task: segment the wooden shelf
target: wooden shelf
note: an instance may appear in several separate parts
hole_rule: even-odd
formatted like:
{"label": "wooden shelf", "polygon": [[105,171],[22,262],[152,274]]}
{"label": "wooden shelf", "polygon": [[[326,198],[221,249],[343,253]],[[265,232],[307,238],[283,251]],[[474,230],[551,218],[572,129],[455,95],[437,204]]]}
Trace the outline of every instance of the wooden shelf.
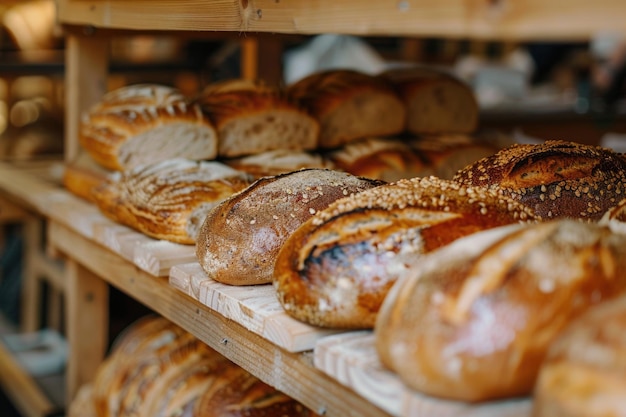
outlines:
{"label": "wooden shelf", "polygon": [[141,0],[135,1],[113,0],[86,1],[82,0],[58,0],[59,20],[64,24],[93,26],[98,28],[147,30],[258,32],[309,34],[330,32],[360,35],[419,36],[521,40],[586,40],[601,32],[613,31],[622,32],[626,31],[626,3],[620,0],[600,0],[593,2],[585,0],[571,0],[565,3],[555,0],[475,0],[471,1],[449,0],[432,1],[426,0],[381,0],[374,2],[354,0],[279,1],[273,0],[215,0],[211,1],[185,0]]}

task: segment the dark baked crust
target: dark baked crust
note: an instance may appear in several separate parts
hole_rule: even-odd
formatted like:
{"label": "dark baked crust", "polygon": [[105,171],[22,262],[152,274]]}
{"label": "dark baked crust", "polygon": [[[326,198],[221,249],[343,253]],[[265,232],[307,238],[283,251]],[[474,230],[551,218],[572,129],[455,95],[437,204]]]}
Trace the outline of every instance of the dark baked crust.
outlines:
{"label": "dark baked crust", "polygon": [[596,224],[564,219],[525,225],[499,228],[463,238],[431,254],[411,260],[405,258],[406,274],[385,299],[375,326],[376,346],[383,364],[397,373],[408,386],[430,395],[465,401],[479,401],[527,395],[531,393],[542,361],[550,344],[566,325],[590,306],[626,292],[626,238]]}
{"label": "dark baked crust", "polygon": [[398,277],[397,272],[388,268],[393,258],[402,253],[427,253],[466,235],[497,226],[535,219],[532,211],[506,197],[484,189],[464,187],[452,182],[432,177],[423,179],[415,178],[381,186],[337,201],[298,228],[284,244],[278,255],[274,272],[274,283],[280,301],[288,314],[300,320],[319,326],[351,328],[372,328],[383,298]]}
{"label": "dark baked crust", "polygon": [[563,141],[548,141],[537,145],[526,144],[510,146],[461,170],[454,176],[454,180],[465,185],[483,186],[495,189],[530,207],[539,215],[546,219],[564,217],[591,220],[598,220],[611,207],[617,204],[623,197],[626,190],[626,162],[616,153],[606,148]]}
{"label": "dark baked crust", "polygon": [[261,178],[245,189],[229,198],[209,212],[202,226],[197,240],[196,251],[200,264],[209,277],[220,282],[233,285],[247,285],[268,283],[272,281],[275,256],[287,237],[301,224],[315,213],[325,208],[335,200],[383,184],[379,181],[356,177],[347,173],[323,169],[305,169],[271,177]]}

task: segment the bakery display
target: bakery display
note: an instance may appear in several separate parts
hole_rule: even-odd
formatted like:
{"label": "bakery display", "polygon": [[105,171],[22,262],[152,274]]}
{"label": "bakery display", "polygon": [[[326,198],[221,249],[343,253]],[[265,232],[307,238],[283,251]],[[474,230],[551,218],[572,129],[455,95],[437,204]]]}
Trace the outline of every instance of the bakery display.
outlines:
{"label": "bakery display", "polygon": [[320,123],[319,148],[334,148],[358,139],[374,136],[389,136],[403,133],[406,120],[406,109],[390,83],[384,79],[353,70],[338,69],[318,72],[308,76],[287,87],[287,94],[290,99],[307,110]]}
{"label": "bakery display", "polygon": [[425,254],[468,234],[507,224],[532,221],[537,219],[530,209],[493,191],[480,188],[465,187],[453,182],[430,177],[404,180],[381,186],[338,200],[305,222],[293,232],[279,251],[274,270],[274,284],[280,301],[287,313],[300,320],[318,326],[342,328],[373,328],[380,306],[389,289],[398,278],[397,271],[389,267],[397,255],[406,253]]}
{"label": "bakery display", "polygon": [[271,177],[261,178],[245,189],[222,202],[208,213],[197,238],[196,252],[200,265],[209,277],[219,282],[234,285],[266,284],[272,281],[275,257],[278,251],[292,232],[307,219],[336,200],[382,184],[382,182],[358,177],[338,171],[322,169],[304,169]]}
{"label": "bakery display", "polygon": [[101,184],[93,193],[96,204],[103,214],[119,223],[129,226],[151,237],[184,244],[195,244],[198,233],[208,211],[225,199],[250,185],[253,180],[250,176],[216,161],[193,161],[185,159],[170,159],[125,171]]}
{"label": "bakery display", "polygon": [[616,152],[602,147],[563,141],[547,141],[540,144],[524,144],[512,145],[461,170],[454,176],[454,180],[465,185],[482,186],[497,190],[530,207],[538,214],[546,219],[566,217],[593,221],[601,218],[607,210],[615,205],[621,200],[626,189],[626,161]]}
{"label": "bakery display", "polygon": [[316,120],[305,111],[291,101],[278,89],[262,83],[239,79],[213,82],[204,89],[194,101],[198,104],[208,119],[212,121],[217,131],[218,141],[217,154],[222,157],[239,157],[278,149],[285,150],[312,150],[318,146],[319,126]]}
{"label": "bakery display", "polygon": [[402,260],[403,277],[392,289],[384,301],[375,325],[376,348],[384,365],[395,372],[411,388],[433,396],[472,402],[531,395],[541,364],[551,343],[569,322],[594,305],[622,294],[626,289],[626,238],[599,224],[561,219],[522,225],[511,225],[467,236],[425,256]]}
{"label": "bakery display", "polygon": [[182,158],[199,160],[216,158],[217,152],[217,132],[211,123],[202,113],[199,106],[194,104],[173,87],[151,84],[135,84],[119,88],[106,94],[82,116],[79,128],[79,141],[83,149],[88,152],[95,161],[107,169],[116,170],[123,170],[150,163],[155,163],[165,159]]}
{"label": "bakery display", "polygon": [[623,416],[626,412],[626,341],[624,337],[626,330],[626,297],[622,296],[591,308],[584,314],[571,323],[553,343],[542,366],[534,392],[534,405],[532,415],[538,417]]}
{"label": "bakery display", "polygon": [[392,82],[405,105],[407,117],[406,130],[412,134],[471,133],[475,131],[478,125],[479,117],[479,107],[472,87],[462,80],[448,72],[432,67],[420,66],[422,67],[401,68],[387,71],[381,75]]}

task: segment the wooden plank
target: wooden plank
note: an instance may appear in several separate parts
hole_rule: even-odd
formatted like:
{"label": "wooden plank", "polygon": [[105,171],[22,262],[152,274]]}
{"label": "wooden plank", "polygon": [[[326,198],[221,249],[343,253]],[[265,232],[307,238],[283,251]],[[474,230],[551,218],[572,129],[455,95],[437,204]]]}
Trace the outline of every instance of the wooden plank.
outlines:
{"label": "wooden plank", "polygon": [[316,367],[362,395],[373,403],[397,417],[428,417],[432,416],[445,417],[524,417],[530,416],[531,406],[531,399],[509,400],[476,404],[472,404],[434,398],[412,390],[404,385],[400,379],[381,364],[374,346],[374,335],[372,331],[359,331],[328,337],[320,340],[314,350],[314,363]]}
{"label": "wooden plank", "polygon": [[167,277],[171,268],[176,265],[185,264],[196,260],[195,245],[184,245],[166,241],[151,239],[151,240],[135,247],[133,261],[138,267],[154,276]]}
{"label": "wooden plank", "polygon": [[211,309],[236,322],[252,332],[291,352],[300,352],[313,349],[317,340],[341,331],[317,328],[294,319],[287,315],[277,299],[275,290],[271,284],[252,286],[233,286],[220,283],[208,278],[197,261],[188,264],[174,266],[171,270],[169,280],[171,286],[178,289]]}
{"label": "wooden plank", "polygon": [[[381,417],[390,415],[367,402],[364,398],[314,367],[310,352],[300,353],[288,352],[206,306],[170,286],[167,279],[157,278],[137,269],[135,265],[57,221],[52,220],[49,225],[49,239],[52,245],[99,276],[104,280],[185,329],[234,362],[243,367],[267,383],[284,392],[325,417]],[[82,361],[90,356],[84,353],[72,351],[71,361]],[[92,328],[98,324],[92,322]]]}
{"label": "wooden plank", "polygon": [[67,24],[123,29],[201,31],[263,32],[308,34],[319,33],[346,33],[358,35],[411,36],[531,40],[588,40],[599,32],[625,32],[626,4],[620,0],[599,0],[595,2],[584,0],[569,0],[565,8],[559,0],[527,0],[505,1],[474,0],[470,1],[446,0],[434,1],[424,0],[382,0],[364,3],[360,0],[319,0],[303,2],[280,2],[273,0],[215,0],[211,1],[147,0],[102,0],[96,1],[63,0],[58,2],[58,15],[61,22]]}

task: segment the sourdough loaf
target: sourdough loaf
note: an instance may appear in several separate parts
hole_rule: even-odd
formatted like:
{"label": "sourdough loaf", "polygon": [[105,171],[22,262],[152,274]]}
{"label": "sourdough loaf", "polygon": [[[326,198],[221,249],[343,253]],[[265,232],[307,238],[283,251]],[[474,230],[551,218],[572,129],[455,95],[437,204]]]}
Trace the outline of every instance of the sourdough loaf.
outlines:
{"label": "sourdough loaf", "polygon": [[112,171],[104,168],[94,161],[92,157],[86,152],[80,152],[75,159],[65,163],[62,179],[62,184],[70,193],[90,202],[95,202],[94,191],[106,181],[110,179],[116,175],[116,171]]}
{"label": "sourdough loaf", "polygon": [[290,150],[311,150],[316,148],[318,144],[319,126],[316,120],[303,110],[289,101],[279,89],[257,82],[234,79],[214,83],[205,88],[196,100],[204,113],[215,125],[219,139],[218,146],[218,156],[230,158],[260,153],[277,149]]}
{"label": "sourdough loaf", "polygon": [[123,87],[107,93],[82,117],[79,128],[79,141],[83,148],[103,167],[114,170],[123,170],[149,163],[155,163],[165,159],[182,158],[199,160],[216,158],[217,152],[217,135],[214,127],[203,115],[199,106],[190,103],[189,99],[172,87],[150,84],[137,84]]}
{"label": "sourdough loaf", "polygon": [[289,86],[286,91],[290,98],[310,112],[320,123],[319,146],[323,148],[333,148],[349,142],[371,136],[387,136],[401,133],[404,129],[406,111],[402,102],[387,80],[356,71],[340,69],[324,71],[312,74]]}
{"label": "sourdough loaf", "polygon": [[224,163],[236,169],[247,173],[258,179],[262,177],[278,175],[307,168],[334,169],[334,164],[327,158],[321,154],[313,151],[299,151],[280,149],[243,157],[223,160]]}
{"label": "sourdough loaf", "polygon": [[433,67],[414,67],[391,70],[381,75],[390,80],[405,104],[407,115],[407,122],[406,129],[414,134],[471,133],[477,129],[479,118],[479,107],[472,88],[466,83],[452,74]]}
{"label": "sourdough loaf", "polygon": [[491,191],[478,188],[464,187],[450,181],[430,177],[404,180],[381,186],[338,200],[300,226],[286,241],[279,253],[275,264],[274,283],[279,299],[286,312],[297,319],[314,325],[341,328],[372,328],[380,306],[388,291],[398,277],[397,272],[388,266],[397,254],[410,253],[423,254],[447,244],[463,236],[493,227],[535,219],[532,211],[508,198]]}
{"label": "sourdough loaf", "polygon": [[375,325],[375,342],[382,364],[398,374],[407,386],[429,395],[473,402],[528,395],[532,392],[540,366],[550,344],[568,323],[590,306],[623,293],[626,289],[626,238],[596,224],[565,219],[522,225],[511,225],[475,234],[458,240],[426,256],[402,259],[402,266],[406,272],[389,293],[383,304]]}
{"label": "sourdough loaf", "polygon": [[245,189],[222,202],[208,213],[199,233],[196,246],[196,253],[200,264],[209,277],[220,282],[233,285],[265,284],[272,281],[275,257],[278,251],[291,232],[316,212],[325,208],[332,202],[338,199],[382,184],[382,182],[357,177],[338,171],[322,169],[305,169],[271,177],[261,178]]}
{"label": "sourdough loaf", "polygon": [[140,166],[119,174],[119,178],[108,180],[95,190],[93,194],[97,205],[103,214],[120,223],[133,228],[151,237],[184,244],[195,244],[198,232],[208,211],[225,199],[245,188],[253,182],[250,176],[216,161],[194,161],[183,159],[171,159],[148,165]]}
{"label": "sourdough loaf", "polygon": [[623,416],[626,410],[626,342],[626,298],[622,296],[592,307],[583,315],[572,322],[552,344],[542,365],[536,387],[534,391],[533,416],[544,417]]}
{"label": "sourdough loaf", "polygon": [[538,214],[546,219],[567,217],[594,221],[601,218],[608,209],[616,205],[623,197],[626,190],[626,161],[617,153],[601,147],[564,141],[549,141],[539,144],[523,144],[510,146],[476,162],[461,170],[454,176],[454,180],[465,185],[482,186],[497,190],[530,207]]}

